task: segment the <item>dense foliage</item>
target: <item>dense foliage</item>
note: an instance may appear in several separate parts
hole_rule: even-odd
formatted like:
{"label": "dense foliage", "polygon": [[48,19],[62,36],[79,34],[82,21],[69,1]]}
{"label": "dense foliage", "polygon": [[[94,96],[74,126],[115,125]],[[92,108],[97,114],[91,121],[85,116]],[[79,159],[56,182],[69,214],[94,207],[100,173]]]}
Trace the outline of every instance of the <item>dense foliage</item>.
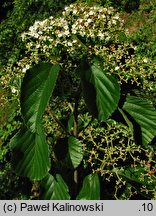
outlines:
{"label": "dense foliage", "polygon": [[[12,112],[3,110],[1,156],[1,170],[2,194],[0,198],[37,199],[134,199],[156,199],[156,177],[155,173],[156,165],[155,143],[156,129],[156,102],[154,96],[156,92],[155,80],[156,74],[156,68],[154,64],[155,54],[154,38],[155,32],[152,26],[155,22],[154,13],[156,9],[152,1],[149,9],[151,16],[148,23],[139,29],[132,29],[128,19],[125,12],[119,12],[111,6],[117,6],[122,10],[129,6],[130,1],[120,1],[115,5],[113,1],[78,1],[77,3],[71,4],[57,14],[52,14],[48,11],[42,16],[35,17],[30,21],[26,21],[17,33],[16,49],[17,53],[11,47],[11,43],[5,48],[11,52],[5,53],[7,61],[2,61],[2,81],[3,93],[1,101],[2,107],[7,105]],[[8,196],[5,179],[13,175],[12,182],[8,182],[9,191],[12,183],[18,190]],[[42,14],[45,8],[40,1],[28,1],[27,5],[34,4]],[[139,16],[148,11],[146,5],[137,12]],[[3,40],[6,36],[5,29],[2,22],[2,33],[1,42],[5,44]],[[57,5],[59,11],[64,6],[65,2],[58,7],[55,0],[52,5],[53,9]],[[130,4],[131,10],[139,8],[140,0],[136,5]],[[151,40],[146,39],[149,29],[151,33]],[[21,189],[26,183],[27,191]],[[14,1],[15,6],[19,5],[20,1]],[[16,6],[12,16],[15,16]],[[25,20],[18,15],[19,20]],[[11,165],[16,173],[11,171]],[[9,122],[5,120],[10,116]],[[123,16],[127,23],[123,22]],[[18,47],[17,41],[21,41]],[[10,155],[12,160],[10,166]]]}

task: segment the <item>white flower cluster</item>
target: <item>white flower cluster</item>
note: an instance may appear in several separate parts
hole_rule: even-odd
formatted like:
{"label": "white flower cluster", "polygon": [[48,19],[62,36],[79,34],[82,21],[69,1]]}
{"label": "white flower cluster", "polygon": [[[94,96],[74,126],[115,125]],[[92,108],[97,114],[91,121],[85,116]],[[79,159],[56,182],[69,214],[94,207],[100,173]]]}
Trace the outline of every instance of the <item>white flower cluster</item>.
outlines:
{"label": "white flower cluster", "polygon": [[38,55],[40,59],[44,58],[55,61],[60,61],[62,53],[68,55],[73,59],[80,59],[85,56],[92,55],[94,54],[94,45],[98,45],[107,43],[110,41],[114,41],[116,37],[118,32],[122,29],[122,21],[117,13],[111,8],[105,8],[98,6],[90,7],[85,4],[75,3],[77,4],[72,4],[64,9],[61,17],[57,18],[51,17],[43,21],[36,21],[33,26],[30,27],[28,32],[24,32],[22,35],[22,39],[26,44],[27,52],[33,55]]}
{"label": "white flower cluster", "polygon": [[[9,64],[5,69],[6,72],[3,81],[4,86],[8,86],[14,76],[20,77],[24,76],[24,74],[31,66],[36,64],[40,61],[50,62],[51,64],[59,63],[62,67],[64,71],[68,71],[69,73],[75,69],[83,58],[87,58],[90,60],[95,56],[99,56],[103,61],[103,66],[107,72],[117,74],[121,82],[130,80],[138,85],[141,85],[140,78],[142,81],[145,89],[154,89],[154,83],[149,82],[148,79],[153,76],[154,64],[146,58],[141,59],[133,55],[129,56],[127,49],[131,48],[137,53],[137,48],[122,40],[122,35],[127,32],[123,28],[123,22],[113,8],[107,8],[96,6],[91,7],[83,3],[76,3],[66,6],[60,17],[50,17],[42,21],[36,21],[33,26],[31,26],[27,32],[22,33],[21,37],[26,47],[25,56],[14,65]],[[19,86],[14,85],[15,89],[19,89]],[[10,90],[15,93],[14,89]]]}

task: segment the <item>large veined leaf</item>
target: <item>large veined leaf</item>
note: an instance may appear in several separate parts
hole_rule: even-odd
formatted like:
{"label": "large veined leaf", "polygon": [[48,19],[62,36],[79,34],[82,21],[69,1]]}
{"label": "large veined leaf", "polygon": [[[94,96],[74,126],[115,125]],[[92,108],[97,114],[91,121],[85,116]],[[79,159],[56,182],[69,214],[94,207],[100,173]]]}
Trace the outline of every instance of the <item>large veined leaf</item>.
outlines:
{"label": "large veined leaf", "polygon": [[56,174],[56,177],[53,176],[49,174],[42,180],[41,185],[42,190],[41,195],[41,199],[48,200],[69,200],[70,198],[68,187],[61,176],[62,175]]}
{"label": "large veined leaf", "polygon": [[80,73],[81,81],[82,85],[82,89],[85,101],[90,112],[93,116],[98,118],[100,120],[105,120],[114,112],[118,105],[118,102],[120,98],[120,87],[117,81],[113,75],[107,75],[105,71],[99,68],[96,62],[90,66],[84,63],[79,69]]}
{"label": "large veined leaf", "polygon": [[100,198],[100,185],[99,178],[97,173],[92,173],[94,174],[91,174],[85,177],[84,182],[83,180],[83,185],[81,190],[77,197],[77,200],[99,200]]}
{"label": "large veined leaf", "polygon": [[123,109],[129,113],[140,126],[141,127],[142,141],[143,145],[147,146],[146,145],[151,142],[151,141],[156,135],[156,111],[150,102],[146,100],[144,100],[134,96],[127,96],[126,101],[123,107]]}
{"label": "large veined leaf", "polygon": [[45,177],[47,174],[50,168],[49,152],[47,143],[46,142],[45,135],[43,129],[40,125],[38,125],[36,133],[33,133],[25,127],[18,132],[12,139],[10,144],[13,152],[12,155],[12,163],[15,170],[19,175],[28,177],[32,180],[39,180]]}
{"label": "large veined leaf", "polygon": [[24,121],[27,126],[33,132],[37,131],[36,130],[37,124],[41,122],[41,119],[46,106],[50,98],[52,92],[55,86],[55,85],[59,70],[60,70],[59,65],[52,65],[48,63],[41,63],[28,70],[28,71],[24,77],[21,89],[21,110]]}
{"label": "large veined leaf", "polygon": [[78,167],[78,166],[81,162],[83,158],[82,143],[76,138],[71,136],[71,137],[68,138],[68,151],[69,157],[73,167],[75,168]]}

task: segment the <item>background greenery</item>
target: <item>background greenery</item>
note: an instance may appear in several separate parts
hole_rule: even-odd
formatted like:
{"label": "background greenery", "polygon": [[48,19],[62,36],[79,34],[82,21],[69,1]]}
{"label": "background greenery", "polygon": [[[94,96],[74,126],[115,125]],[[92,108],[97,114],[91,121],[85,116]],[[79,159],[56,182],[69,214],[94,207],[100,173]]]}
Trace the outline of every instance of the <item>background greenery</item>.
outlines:
{"label": "background greenery", "polygon": [[[24,46],[21,40],[20,35],[22,32],[27,30],[33,24],[35,20],[42,20],[52,15],[55,16],[59,16],[61,9],[63,9],[65,5],[75,2],[67,0],[60,1],[54,0],[55,1],[47,0],[44,1],[40,0],[30,0],[26,1],[20,0],[13,0],[11,1],[4,1],[1,9],[3,16],[1,17],[0,32],[0,60],[1,58],[0,66],[1,70],[0,74],[2,78],[6,76],[4,68],[8,63],[13,64],[17,62],[24,54]],[[34,184],[27,179],[16,176],[12,170],[10,163],[11,158],[11,154],[8,143],[9,143],[10,139],[18,130],[21,124],[21,117],[18,102],[18,95],[11,92],[13,86],[18,85],[20,81],[16,79],[12,79],[11,87],[10,84],[6,89],[1,83],[0,112],[1,117],[0,122],[1,126],[0,133],[1,138],[0,145],[0,199],[35,199],[38,195]],[[94,0],[96,1],[87,0],[87,4],[99,4],[103,6],[113,6],[118,10],[125,21],[125,28],[127,28],[130,34],[129,41],[138,47],[137,53],[140,58],[144,58],[144,56],[154,62],[156,58],[156,4],[155,0],[150,1],[146,0],[135,1],[121,0],[116,1],[112,0]],[[66,116],[69,112],[69,108],[62,104],[59,105],[62,113],[58,110],[58,100],[52,109],[57,113],[58,117],[65,124],[67,124],[66,120]],[[50,122],[52,118],[49,113],[50,112],[47,108],[44,119],[49,142],[52,140],[50,135],[54,130],[59,133],[55,124],[52,129]],[[156,107],[156,90],[152,89],[148,91],[142,89],[142,91],[136,92],[136,95],[144,97],[152,101],[154,106]],[[113,195],[116,191],[111,191],[111,186],[103,198],[104,199],[114,199]],[[132,192],[131,199],[145,199],[145,197]],[[123,130],[119,124],[118,126],[122,132],[124,138],[125,136]],[[85,139],[87,144],[89,138],[87,133]],[[97,128],[98,123],[94,122],[93,127]],[[155,76],[151,78],[152,84],[155,80]],[[82,125],[84,122],[84,115],[82,118]],[[102,137],[98,137],[99,141]],[[83,109],[83,102],[82,104],[82,111]],[[89,119],[87,116],[85,120]]]}

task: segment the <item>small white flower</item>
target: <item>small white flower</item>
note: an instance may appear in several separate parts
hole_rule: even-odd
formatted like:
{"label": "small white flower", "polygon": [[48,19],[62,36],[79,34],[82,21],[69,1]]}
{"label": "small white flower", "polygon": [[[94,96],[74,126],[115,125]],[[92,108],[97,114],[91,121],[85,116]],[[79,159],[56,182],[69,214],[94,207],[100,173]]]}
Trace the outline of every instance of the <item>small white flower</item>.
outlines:
{"label": "small white flower", "polygon": [[34,26],[34,27],[38,27],[39,26],[41,22],[39,21],[35,21]]}
{"label": "small white flower", "polygon": [[70,9],[68,6],[64,8],[65,11],[69,11]]}
{"label": "small white flower", "polygon": [[64,35],[68,36],[70,33],[67,29],[63,34]]}
{"label": "small white flower", "polygon": [[134,50],[137,50],[137,46],[134,46]]}
{"label": "small white flower", "polygon": [[98,35],[99,38],[100,36],[100,39],[104,39],[104,34],[101,32],[99,32]]}
{"label": "small white flower", "polygon": [[105,41],[108,42],[109,41],[111,37],[109,36],[105,38]]}
{"label": "small white flower", "polygon": [[72,33],[75,34],[78,32],[74,29],[72,29]]}
{"label": "small white flower", "polygon": [[28,70],[30,67],[30,65],[26,65],[25,68]]}
{"label": "small white flower", "polygon": [[93,20],[89,18],[87,21],[87,23],[91,23],[92,21]]}
{"label": "small white flower", "polygon": [[34,30],[34,26],[30,26],[29,28],[30,29],[28,30],[33,32]]}
{"label": "small white flower", "polygon": [[63,36],[62,33],[59,33],[58,36],[60,38]]}
{"label": "small white flower", "polygon": [[76,28],[76,24],[73,24],[72,27],[72,29],[75,29]]}
{"label": "small white flower", "polygon": [[73,14],[76,14],[77,12],[77,10],[75,8],[73,11]]}
{"label": "small white flower", "polygon": [[64,28],[66,30],[70,29],[69,28],[68,25],[65,25]]}
{"label": "small white flower", "polygon": [[109,7],[110,10],[107,10],[107,13],[110,14],[111,14],[111,7],[110,9]]}
{"label": "small white flower", "polygon": [[114,16],[115,19],[118,20],[121,18],[118,16]]}
{"label": "small white flower", "polygon": [[81,31],[80,34],[81,36],[85,36],[85,32],[83,31]]}
{"label": "small white flower", "polygon": [[79,19],[79,22],[82,23],[83,21],[83,19]]}
{"label": "small white flower", "polygon": [[104,19],[106,18],[106,15],[104,14],[103,13],[101,17]]}
{"label": "small white flower", "polygon": [[116,25],[117,23],[117,21],[116,20],[112,20],[112,24]]}
{"label": "small white flower", "polygon": [[24,74],[26,72],[26,68],[23,68],[22,71]]}
{"label": "small white flower", "polygon": [[87,15],[85,11],[84,19],[88,19],[89,15],[87,12]]}
{"label": "small white flower", "polygon": [[50,16],[49,19],[52,20],[55,18],[52,16]]}
{"label": "small white flower", "polygon": [[120,68],[121,67],[117,66],[115,67],[115,71],[119,70]]}
{"label": "small white flower", "polygon": [[73,45],[71,44],[73,43],[69,42],[66,44],[70,47]]}
{"label": "small white flower", "polygon": [[73,40],[73,43],[77,43],[77,40]]}
{"label": "small white flower", "polygon": [[143,62],[146,63],[149,61],[145,58],[144,60],[143,58]]}
{"label": "small white flower", "polygon": [[36,47],[37,49],[40,48],[40,44],[37,44]]}
{"label": "small white flower", "polygon": [[22,40],[24,40],[26,36],[25,32],[24,34],[23,32],[21,35]]}
{"label": "small white flower", "polygon": [[91,15],[94,15],[94,13],[95,12],[91,11],[90,10],[89,15],[93,16]]}
{"label": "small white flower", "polygon": [[39,38],[39,34],[35,33],[36,32],[32,32],[27,35],[30,35],[32,37],[36,38],[37,40]]}
{"label": "small white flower", "polygon": [[26,65],[22,70],[23,74],[24,73],[31,67],[28,65]]}
{"label": "small white flower", "polygon": [[49,42],[53,42],[53,39],[51,38],[49,38]]}
{"label": "small white flower", "polygon": [[96,37],[95,36],[91,31],[89,36],[92,38]]}
{"label": "small white flower", "polygon": [[11,90],[11,91],[13,94],[17,92],[17,90],[13,87]]}

